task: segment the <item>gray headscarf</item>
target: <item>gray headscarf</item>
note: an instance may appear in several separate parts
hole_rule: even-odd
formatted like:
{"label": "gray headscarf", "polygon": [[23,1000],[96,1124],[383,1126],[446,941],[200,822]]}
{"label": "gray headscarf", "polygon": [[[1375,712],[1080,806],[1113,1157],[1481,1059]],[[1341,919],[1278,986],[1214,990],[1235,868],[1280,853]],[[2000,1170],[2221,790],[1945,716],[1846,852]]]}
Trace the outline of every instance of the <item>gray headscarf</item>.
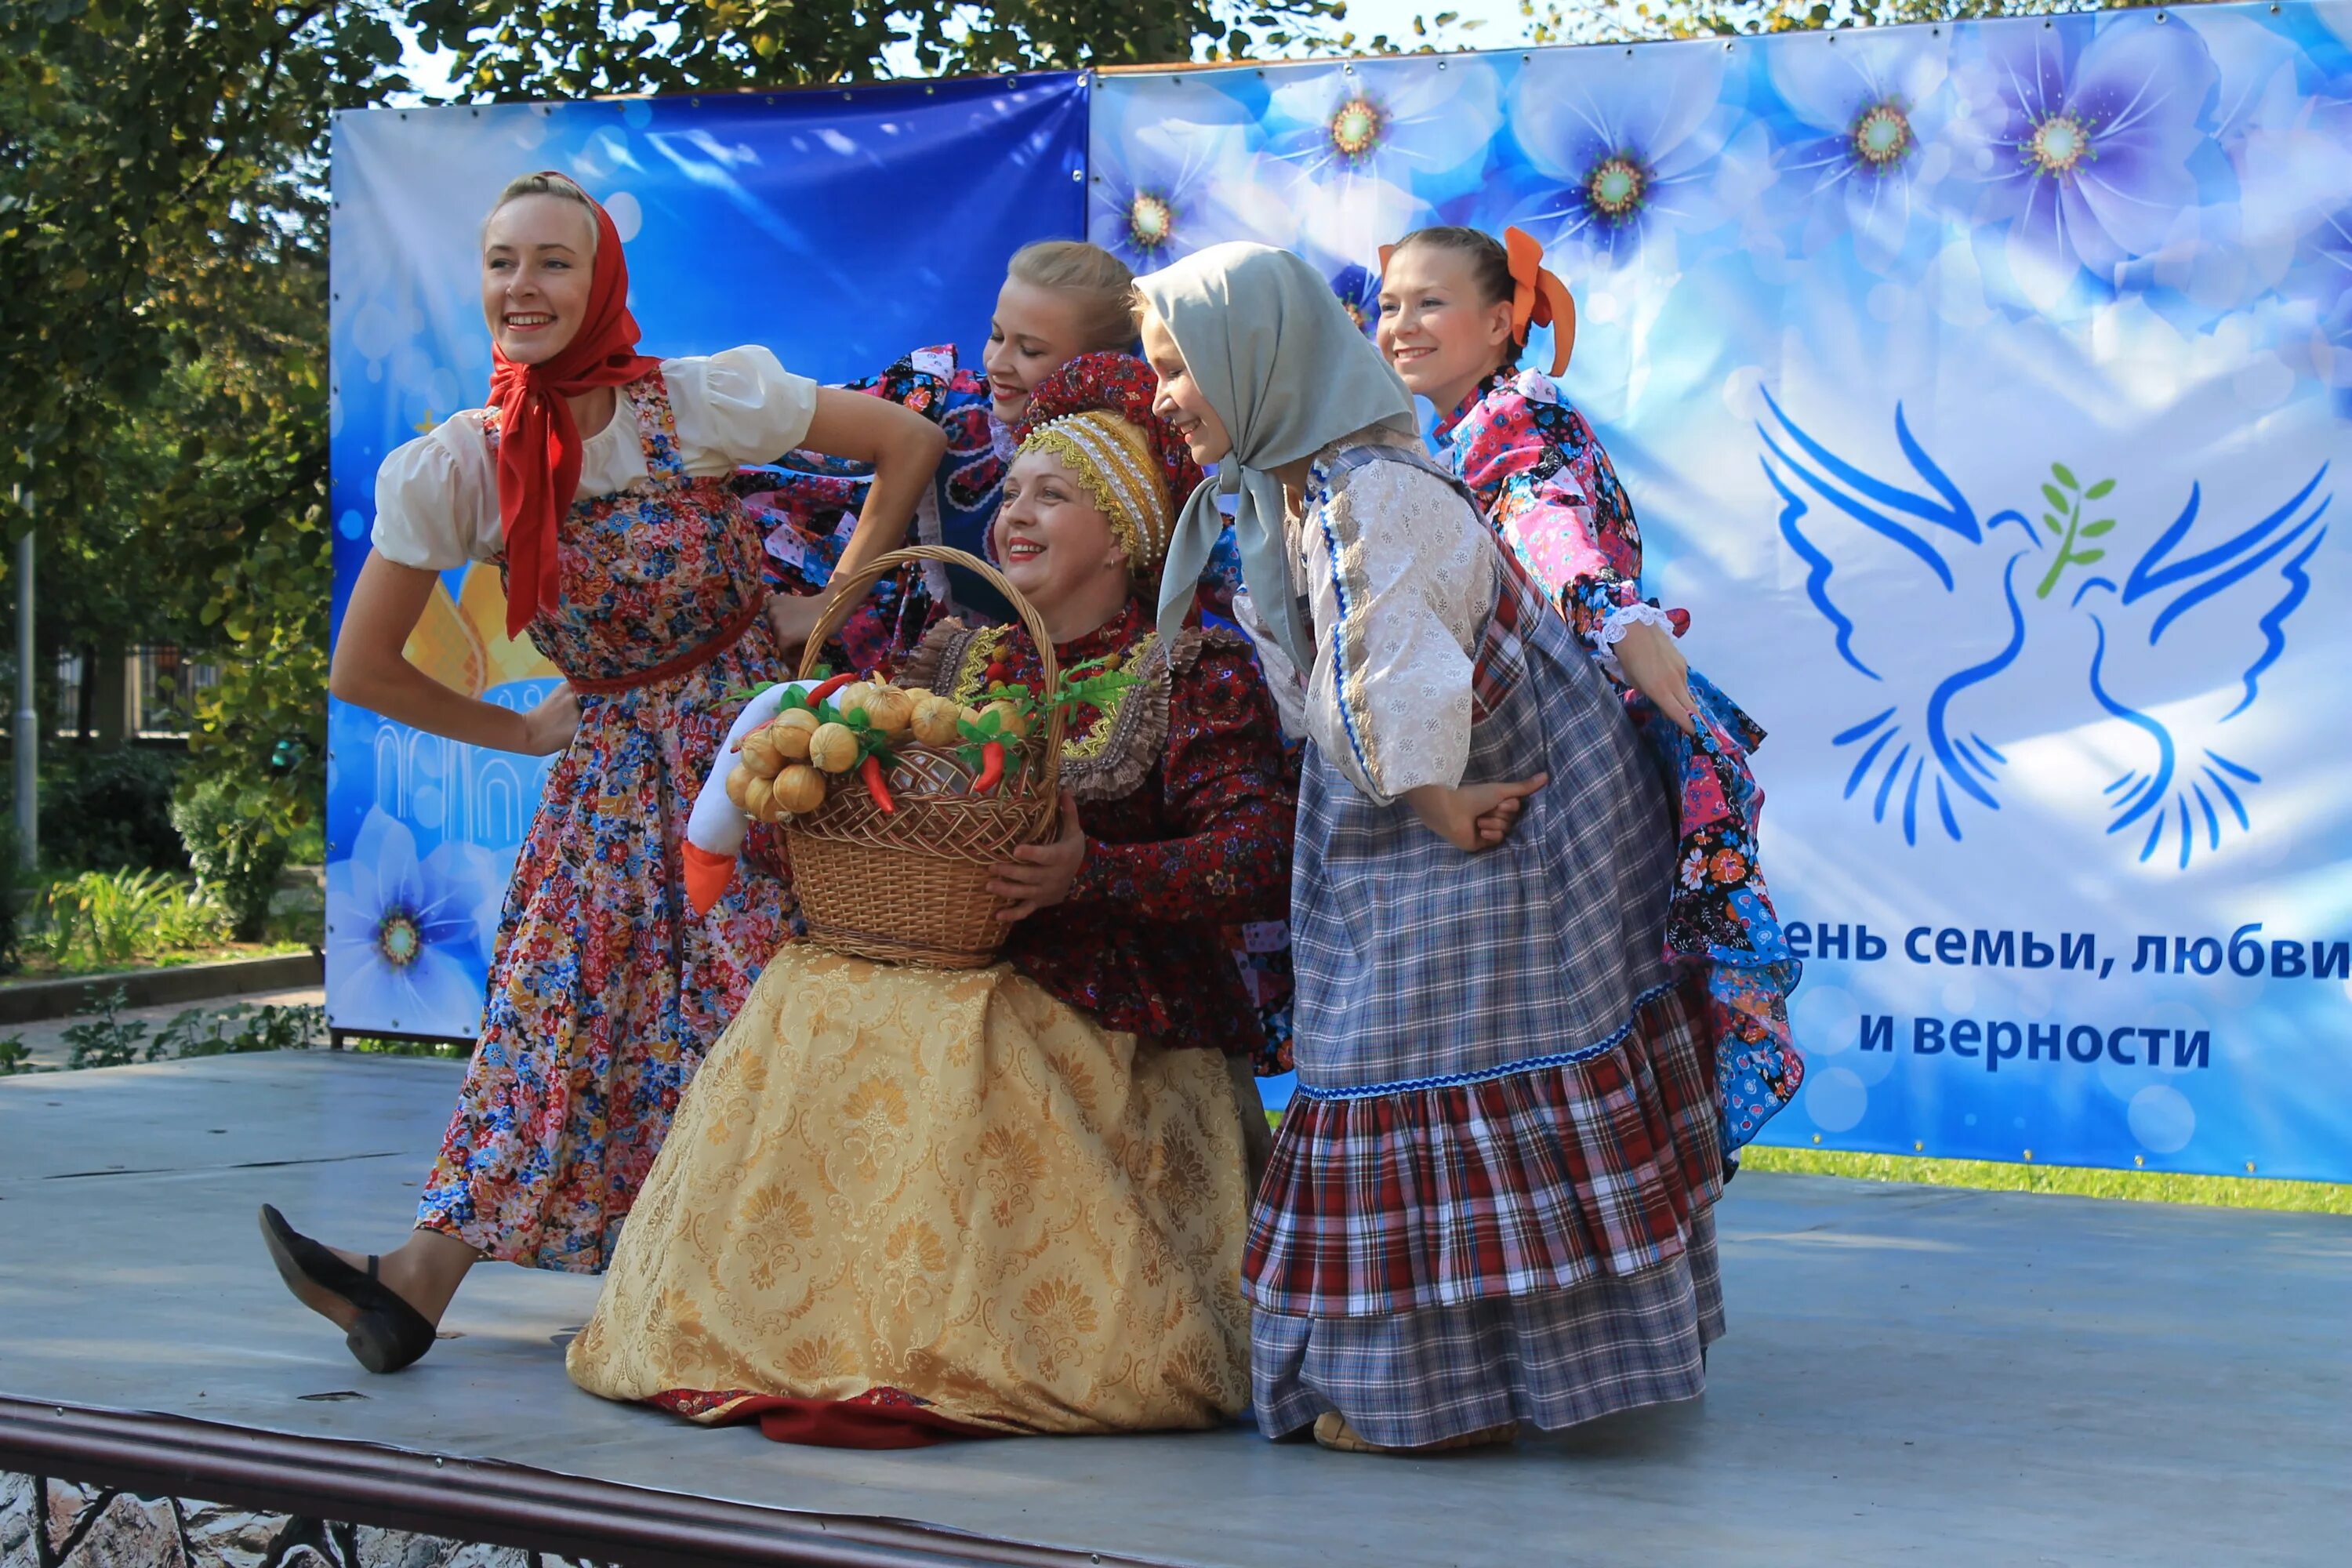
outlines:
{"label": "gray headscarf", "polygon": [[[1233,524],[1249,592],[1261,616],[1300,670],[1311,667],[1312,633],[1298,612],[1284,544],[1285,501],[1275,468],[1308,457],[1331,441],[1377,425],[1411,436],[1417,428],[1411,394],[1314,268],[1296,254],[1238,241],[1210,247],[1137,281],[1139,292],[1171,334],[1189,372],[1230,435],[1233,448],[1219,464],[1217,491],[1239,497]],[[1214,494],[1206,484],[1198,487],[1177,521],[1162,574],[1159,613],[1164,639],[1178,629],[1224,522]]]}

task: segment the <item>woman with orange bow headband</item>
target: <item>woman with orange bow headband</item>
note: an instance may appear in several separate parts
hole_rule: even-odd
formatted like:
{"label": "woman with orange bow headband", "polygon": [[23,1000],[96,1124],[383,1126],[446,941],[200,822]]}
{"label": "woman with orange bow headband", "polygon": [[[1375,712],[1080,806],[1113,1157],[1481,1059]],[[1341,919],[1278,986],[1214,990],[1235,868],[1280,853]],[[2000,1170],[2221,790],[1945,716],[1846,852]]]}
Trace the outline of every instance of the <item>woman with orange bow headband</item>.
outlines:
{"label": "woman with orange bow headband", "polygon": [[[418,730],[478,747],[558,758],[520,851],[490,961],[480,1040],[408,1240],[380,1258],[325,1247],[264,1206],[263,1237],[296,1297],[344,1331],[347,1347],[371,1372],[395,1372],[431,1348],[442,1312],[473,1264],[488,1258],[572,1272],[599,1272],[698,1066],[793,924],[794,903],[773,851],[707,913],[687,909],[681,845],[693,795],[727,733],[725,692],[776,672],[821,608],[817,600],[771,595],[761,532],[728,488],[736,468],[804,446],[877,467],[849,554],[865,559],[899,538],[946,443],[921,416],[871,397],[820,389],[756,345],[701,357],[659,359],[639,354],[622,239],[606,211],[570,178],[540,173],[507,184],[485,221],[478,263],[482,306],[495,353],[490,407],[461,413],[387,455],[378,471],[373,546],[352,593],[331,662],[332,694]],[[443,571],[493,563],[505,577],[508,637],[525,637],[566,679],[524,712],[444,686],[405,653]],[[396,865],[357,867],[399,894],[373,943],[412,990],[446,982],[452,961],[434,946],[471,931],[473,914],[416,898]]]}
{"label": "woman with orange bow headband", "polygon": [[[1662,610],[1641,595],[1642,540],[1629,499],[1592,428],[1554,382],[1570,363],[1576,335],[1575,304],[1564,282],[1542,265],[1542,247],[1521,229],[1507,228],[1504,242],[1470,227],[1429,227],[1384,248],[1378,344],[1409,387],[1438,408],[1441,454],[1475,497],[1495,531],[1543,587],[1619,689],[1653,759],[1678,795],[1679,871],[1670,912],[1666,945],[1714,1037],[1724,1146],[1727,1158],[1796,1092],[1803,1073],[1787,1023],[1787,997],[1799,979],[1757,859],[1756,829],[1763,797],[1748,761],[1764,731],[1685,662],[1674,641],[1688,626],[1685,612]],[[1533,326],[1554,331],[1550,374],[1518,366]]]}

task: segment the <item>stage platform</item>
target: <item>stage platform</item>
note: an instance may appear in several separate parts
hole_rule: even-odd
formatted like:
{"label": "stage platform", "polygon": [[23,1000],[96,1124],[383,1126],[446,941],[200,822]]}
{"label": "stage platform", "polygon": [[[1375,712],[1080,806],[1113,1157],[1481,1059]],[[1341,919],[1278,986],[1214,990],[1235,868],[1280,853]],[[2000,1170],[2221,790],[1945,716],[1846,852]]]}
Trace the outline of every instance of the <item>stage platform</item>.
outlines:
{"label": "stage platform", "polygon": [[894,1454],[794,1448],[596,1401],[564,1378],[560,1347],[590,1310],[597,1281],[496,1267],[478,1270],[446,1325],[457,1333],[409,1373],[372,1378],[278,1285],[255,1233],[255,1206],[270,1200],[314,1234],[380,1247],[398,1241],[458,1085],[457,1064],[310,1052],[0,1079],[0,1468],[125,1484],[626,1562],[1172,1563],[1293,1568],[1407,1564],[2341,1563],[2352,1527],[2352,1220],[1857,1184],[1753,1173],[1736,1181],[1721,1211],[1729,1335],[1715,1348],[1706,1397],[1506,1450],[1412,1462],[1268,1445],[1246,1429],[1171,1437],[998,1441]]}

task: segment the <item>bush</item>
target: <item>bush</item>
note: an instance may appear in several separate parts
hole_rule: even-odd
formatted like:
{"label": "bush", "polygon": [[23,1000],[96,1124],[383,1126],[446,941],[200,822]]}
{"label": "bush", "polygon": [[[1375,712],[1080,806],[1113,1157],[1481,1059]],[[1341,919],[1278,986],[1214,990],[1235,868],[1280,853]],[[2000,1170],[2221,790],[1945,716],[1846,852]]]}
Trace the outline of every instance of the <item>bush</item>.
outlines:
{"label": "bush", "polygon": [[41,897],[40,946],[53,963],[64,968],[84,952],[94,964],[120,966],[153,953],[203,946],[219,941],[226,922],[223,910],[208,892],[193,891],[177,879],[152,870],[86,873],[52,883]]}
{"label": "bush", "polygon": [[212,894],[228,912],[235,939],[246,942],[262,940],[279,874],[287,863],[290,845],[260,799],[226,775],[215,775],[195,782],[171,807],[171,820],[179,832],[188,860],[197,873],[199,889]]}
{"label": "bush", "polygon": [[[127,1002],[126,989],[117,986],[91,999],[79,1012],[88,1021],[63,1029],[61,1039],[71,1047],[70,1068],[79,1069],[240,1053],[311,1048],[326,1040],[324,1009],[312,1005],[266,1005],[257,1008],[244,1003],[215,1010],[184,1009],[150,1039],[150,1026],[142,1020],[125,1020],[119,1016]],[[34,1068],[11,1065],[6,1041],[0,1041],[0,1074]]]}
{"label": "bush", "polygon": [[179,873],[189,868],[189,860],[171,817],[171,803],[184,758],[170,751],[128,746],[104,749],[65,746],[56,752],[42,771],[39,847],[44,864],[70,871],[121,868]]}
{"label": "bush", "polygon": [[[18,863],[18,839],[12,815],[0,815],[0,975],[13,973],[21,966],[24,929],[32,900],[32,887]],[[7,1068],[0,1065],[0,1076],[5,1076]]]}

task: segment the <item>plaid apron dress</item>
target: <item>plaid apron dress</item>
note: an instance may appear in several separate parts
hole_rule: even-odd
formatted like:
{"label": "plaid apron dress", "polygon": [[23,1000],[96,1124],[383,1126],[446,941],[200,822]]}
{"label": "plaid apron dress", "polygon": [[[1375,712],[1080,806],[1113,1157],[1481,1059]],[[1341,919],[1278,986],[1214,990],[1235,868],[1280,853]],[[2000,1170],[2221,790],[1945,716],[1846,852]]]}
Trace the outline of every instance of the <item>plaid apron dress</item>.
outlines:
{"label": "plaid apron dress", "polygon": [[[1497,546],[1499,589],[1476,653],[1468,784],[1550,774],[1503,845],[1472,856],[1439,839],[1402,803],[1376,805],[1310,744],[1302,776],[1293,891],[1297,1089],[1254,1212],[1245,1265],[1258,1424],[1271,1436],[1294,1431],[1335,1408],[1371,1442],[1412,1447],[1518,1418],[1549,1428],[1700,1391],[1702,1345],[1722,1331],[1710,1206],[1722,1183],[1712,1066],[1663,945],[1675,847],[1669,803],[1619,700],[1514,559]],[[1307,496],[1310,514],[1371,461],[1412,462],[1468,493],[1417,451],[1368,443],[1318,461]]]}

